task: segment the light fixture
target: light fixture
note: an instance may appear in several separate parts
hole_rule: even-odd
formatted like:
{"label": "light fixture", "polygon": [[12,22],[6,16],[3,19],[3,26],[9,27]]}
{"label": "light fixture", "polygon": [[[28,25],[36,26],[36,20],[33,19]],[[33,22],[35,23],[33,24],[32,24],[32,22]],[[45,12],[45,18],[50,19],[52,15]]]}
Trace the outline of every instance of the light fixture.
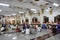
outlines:
{"label": "light fixture", "polygon": [[5,6],[9,7],[11,5],[8,4],[0,3],[1,6]]}
{"label": "light fixture", "polygon": [[46,9],[47,12],[50,10]]}
{"label": "light fixture", "polygon": [[20,11],[19,13],[25,13],[21,11]]}
{"label": "light fixture", "polygon": [[0,8],[0,13],[2,11]]}
{"label": "light fixture", "polygon": [[53,5],[58,7],[59,5],[60,4],[54,3],[53,4]]}
{"label": "light fixture", "polygon": [[33,11],[33,13],[38,13],[35,11]]}
{"label": "light fixture", "polygon": [[31,9],[31,11],[36,11],[36,9]]}
{"label": "light fixture", "polygon": [[7,15],[6,13],[4,16],[12,16],[9,14]]}
{"label": "light fixture", "polygon": [[37,13],[37,10],[35,9],[31,9],[31,10],[33,13]]}
{"label": "light fixture", "polygon": [[11,15],[15,15],[17,14],[13,14]]}

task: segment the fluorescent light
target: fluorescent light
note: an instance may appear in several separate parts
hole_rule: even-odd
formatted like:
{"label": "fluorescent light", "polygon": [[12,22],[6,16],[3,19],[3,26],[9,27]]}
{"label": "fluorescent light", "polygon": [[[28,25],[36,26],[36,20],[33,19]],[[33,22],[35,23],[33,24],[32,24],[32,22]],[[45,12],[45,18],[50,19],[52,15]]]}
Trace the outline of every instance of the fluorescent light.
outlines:
{"label": "fluorescent light", "polygon": [[21,12],[18,13],[25,13],[23,12],[19,11]]}
{"label": "fluorescent light", "polygon": [[2,11],[0,8],[0,13]]}
{"label": "fluorescent light", "polygon": [[33,13],[37,13],[37,10],[35,9],[31,9],[31,10]]}
{"label": "fluorescent light", "polygon": [[37,13],[37,11],[33,11],[33,13]]}
{"label": "fluorescent light", "polygon": [[60,4],[54,3],[53,4],[53,5],[58,7],[59,5]]}
{"label": "fluorescent light", "polygon": [[32,11],[36,11],[36,9],[31,9]]}
{"label": "fluorescent light", "polygon": [[0,3],[1,6],[5,6],[9,7],[11,5],[8,4]]}
{"label": "fluorescent light", "polygon": [[50,10],[46,9],[47,12]]}
{"label": "fluorescent light", "polygon": [[11,15],[15,15],[17,14],[13,14]]}

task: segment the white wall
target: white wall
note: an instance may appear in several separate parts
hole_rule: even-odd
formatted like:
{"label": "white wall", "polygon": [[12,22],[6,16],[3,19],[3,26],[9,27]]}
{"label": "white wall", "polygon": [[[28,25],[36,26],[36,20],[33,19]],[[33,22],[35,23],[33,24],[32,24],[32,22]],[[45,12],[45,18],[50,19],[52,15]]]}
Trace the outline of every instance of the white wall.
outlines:
{"label": "white wall", "polygon": [[[60,11],[53,11],[53,14],[51,16],[50,13],[45,11],[45,13],[44,14],[40,14],[40,16],[38,16],[37,12],[36,14],[32,14],[32,16],[30,16],[28,12],[25,14],[25,17],[20,17],[21,22],[21,24],[23,19],[25,22],[25,19],[29,19],[29,25],[32,21],[33,16],[34,17],[38,18],[38,22],[39,20],[42,24],[43,20],[43,16],[45,16],[49,17],[49,21],[52,22],[50,21],[54,21],[54,16],[60,15]],[[8,21],[8,18],[6,18],[2,19],[4,18],[0,19],[3,20],[7,19]]]}
{"label": "white wall", "polygon": [[40,14],[40,16],[37,15],[39,14],[32,14],[32,16],[29,16],[27,13],[26,17],[31,20],[28,20],[31,22],[33,17],[37,17],[38,18],[38,22],[39,20],[42,24],[43,20],[43,16],[45,16],[49,17],[49,21],[51,22],[54,21],[54,17],[58,15],[60,15],[60,11],[53,11],[52,15],[48,12],[44,11],[46,12],[44,14]]}

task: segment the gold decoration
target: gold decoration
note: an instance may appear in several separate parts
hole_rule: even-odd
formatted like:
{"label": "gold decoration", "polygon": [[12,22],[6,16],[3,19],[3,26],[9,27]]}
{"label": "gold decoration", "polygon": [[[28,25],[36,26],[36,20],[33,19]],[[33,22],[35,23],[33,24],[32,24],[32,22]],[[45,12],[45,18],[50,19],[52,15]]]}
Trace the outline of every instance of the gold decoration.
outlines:
{"label": "gold decoration", "polygon": [[17,14],[13,17],[17,18],[20,18],[20,14]]}
{"label": "gold decoration", "polygon": [[43,5],[40,5],[41,9]]}
{"label": "gold decoration", "polygon": [[29,13],[30,16],[33,14]]}
{"label": "gold decoration", "polygon": [[32,13],[28,8],[29,15],[30,15],[31,17]]}
{"label": "gold decoration", "polygon": [[32,13],[30,9],[27,9],[29,13],[30,17],[32,14]]}
{"label": "gold decoration", "polygon": [[53,11],[52,9],[49,11],[50,13],[51,16]]}
{"label": "gold decoration", "polygon": [[38,12],[38,16],[40,16],[40,12]]}
{"label": "gold decoration", "polygon": [[41,9],[42,14],[44,14],[44,8]]}
{"label": "gold decoration", "polygon": [[41,13],[44,14],[44,11],[45,5],[40,5],[41,9]]}
{"label": "gold decoration", "polygon": [[23,16],[22,12],[21,14],[21,18]]}

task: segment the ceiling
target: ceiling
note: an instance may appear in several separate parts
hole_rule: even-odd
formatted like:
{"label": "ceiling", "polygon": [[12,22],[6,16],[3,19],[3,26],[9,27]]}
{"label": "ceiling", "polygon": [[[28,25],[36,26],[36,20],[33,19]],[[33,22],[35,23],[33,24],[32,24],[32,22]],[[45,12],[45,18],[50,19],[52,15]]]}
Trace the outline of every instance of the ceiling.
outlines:
{"label": "ceiling", "polygon": [[47,9],[49,7],[53,7],[55,12],[57,9],[59,12],[60,8],[58,7],[56,7],[51,4],[56,3],[58,3],[60,6],[60,0],[41,0],[37,1],[33,0],[0,0],[0,3],[3,3],[11,5],[9,7],[5,6],[1,6],[0,4],[0,10],[1,8],[2,12],[0,12],[0,15],[10,15],[19,13],[19,11],[25,12],[25,14],[28,10],[26,9],[37,9],[35,10],[40,11],[41,7],[42,4],[44,8]]}

